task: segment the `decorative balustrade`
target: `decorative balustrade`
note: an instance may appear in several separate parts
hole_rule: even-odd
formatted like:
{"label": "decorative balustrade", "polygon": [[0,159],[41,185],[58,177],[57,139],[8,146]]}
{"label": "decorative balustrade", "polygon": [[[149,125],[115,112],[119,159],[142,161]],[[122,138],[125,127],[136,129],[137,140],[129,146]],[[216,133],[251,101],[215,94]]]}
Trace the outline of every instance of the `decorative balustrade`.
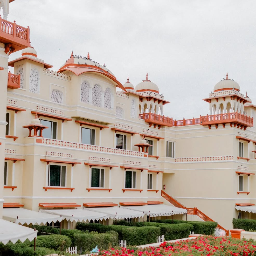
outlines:
{"label": "decorative balustrade", "polygon": [[23,49],[27,47],[30,47],[30,30],[28,26],[28,28],[24,28],[24,27],[17,25],[14,21],[13,23],[3,19],[0,16],[0,22],[1,26],[0,31],[0,41],[6,44],[11,44],[11,50],[9,45],[7,49],[6,47],[6,53],[10,51],[12,52]]}
{"label": "decorative balustrade", "polygon": [[16,75],[11,73],[10,71],[8,74],[8,78],[7,87],[11,89],[16,89],[20,88],[20,75]]}
{"label": "decorative balustrade", "polygon": [[140,118],[145,120],[145,122],[149,123],[151,127],[152,123],[154,126],[158,125],[159,127],[163,126],[167,126],[171,127],[174,126],[174,122],[172,118],[167,117],[152,113],[142,113],[144,114],[140,114]]}
{"label": "decorative balustrade", "polygon": [[50,139],[44,138],[37,138],[36,141],[36,143],[42,143],[42,144],[55,146],[62,147],[79,149],[91,151],[100,152],[110,153],[114,154],[125,155],[130,156],[143,157],[147,156],[147,153],[136,151],[126,150],[122,149],[110,148],[94,145],[83,144],[79,143],[70,142],[59,140]]}
{"label": "decorative balustrade", "polygon": [[209,96],[210,98],[222,96],[236,95],[242,98],[244,98],[244,95],[241,93],[235,90],[222,90],[224,91],[213,92],[209,94]]}
{"label": "decorative balustrade", "polygon": [[206,157],[187,157],[177,158],[176,157],[175,162],[204,162],[221,161],[232,161],[234,160],[234,156],[210,156]]}
{"label": "decorative balustrade", "polygon": [[200,118],[202,126],[203,125],[222,124],[229,123],[233,123],[247,127],[252,127],[253,125],[253,118],[250,117],[236,112],[234,113],[228,113],[212,115],[202,116]]}
{"label": "decorative balustrade", "polygon": [[174,122],[174,126],[180,126],[195,125],[200,124],[200,118],[192,118],[194,119],[190,119],[176,120]]}

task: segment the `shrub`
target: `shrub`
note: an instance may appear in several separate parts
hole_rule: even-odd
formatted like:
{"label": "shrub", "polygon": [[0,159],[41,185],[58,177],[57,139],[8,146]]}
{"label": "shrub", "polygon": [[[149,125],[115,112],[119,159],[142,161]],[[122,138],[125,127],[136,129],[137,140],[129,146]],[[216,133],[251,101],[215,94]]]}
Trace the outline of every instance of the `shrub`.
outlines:
{"label": "shrub", "polygon": [[248,219],[235,219],[234,217],[233,222],[233,227],[236,229],[244,229],[245,231],[256,230],[256,220]]}
{"label": "shrub", "polygon": [[54,250],[47,248],[40,247],[36,247],[36,251],[34,253],[34,248],[28,246],[31,244],[30,242],[26,243],[17,242],[16,244],[9,243],[5,245],[4,246],[1,242],[0,245],[0,256],[40,256],[47,255],[51,254],[56,253]]}
{"label": "shrub", "polygon": [[194,221],[190,221],[186,223],[193,225],[193,229],[192,231],[196,234],[213,235],[216,228],[218,224],[217,222],[213,222],[207,221],[208,222]]}
{"label": "shrub", "polygon": [[109,226],[96,223],[87,223],[77,222],[76,227],[76,229],[83,231],[90,231],[88,232],[94,231],[100,233],[104,233],[111,230],[111,227],[112,225]]}
{"label": "shrub", "polygon": [[36,242],[37,246],[42,247],[44,247],[60,251],[64,251],[67,248],[71,246],[71,239],[68,237],[64,235],[47,235],[43,236],[40,236],[38,237]]}
{"label": "shrub", "polygon": [[61,235],[64,235],[70,238],[71,240],[71,246],[76,246],[76,243],[75,245],[74,240],[75,234],[79,234],[83,232],[82,231],[74,229],[70,230],[72,229],[67,230],[69,229],[65,229],[61,230]]}
{"label": "shrub", "polygon": [[156,243],[158,235],[159,237],[160,235],[160,228],[158,227],[145,226],[143,227],[129,227],[122,229],[122,233],[123,239],[127,241],[127,245],[140,245],[152,243]]}
{"label": "shrub", "polygon": [[39,236],[41,235],[60,234],[60,229],[56,228],[55,228],[48,226],[33,225],[32,228],[34,228],[38,231],[37,235]]}
{"label": "shrub", "polygon": [[118,245],[118,235],[116,232],[112,231],[105,233],[90,232],[90,234],[87,230],[87,232],[83,232],[75,234],[74,235],[74,242],[78,248],[78,250],[81,250],[82,252],[86,252],[90,251],[97,246],[98,246],[99,249],[107,249]]}

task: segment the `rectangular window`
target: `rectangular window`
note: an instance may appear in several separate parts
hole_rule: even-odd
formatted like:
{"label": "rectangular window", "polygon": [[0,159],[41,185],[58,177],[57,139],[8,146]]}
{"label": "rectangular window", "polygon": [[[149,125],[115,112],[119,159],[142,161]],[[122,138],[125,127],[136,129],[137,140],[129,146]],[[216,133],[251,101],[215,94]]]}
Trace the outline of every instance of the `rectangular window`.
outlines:
{"label": "rectangular window", "polygon": [[66,166],[53,165],[49,165],[48,170],[48,186],[54,186],[65,187],[66,183]]}
{"label": "rectangular window", "polygon": [[91,187],[97,187],[104,188],[104,169],[92,168],[91,173]]}
{"label": "rectangular window", "polygon": [[244,177],[243,176],[239,176],[239,191],[243,191],[244,189]]}
{"label": "rectangular window", "polygon": [[150,147],[149,145],[148,154],[148,155],[152,156],[153,154],[153,140],[146,140],[148,144],[152,145]]}
{"label": "rectangular window", "polygon": [[146,189],[153,189],[153,174],[148,174],[148,188]]}
{"label": "rectangular window", "polygon": [[121,149],[126,149],[126,135],[116,134],[116,148]]}
{"label": "rectangular window", "polygon": [[244,146],[243,142],[239,142],[239,157],[244,157]]}
{"label": "rectangular window", "polygon": [[6,123],[7,121],[6,128],[6,135],[10,135],[10,114],[8,113],[6,113]]}
{"label": "rectangular window", "polygon": [[174,158],[175,156],[174,152],[175,148],[175,143],[170,141],[167,141],[166,148],[166,157],[169,157]]}
{"label": "rectangular window", "polygon": [[136,188],[136,171],[126,171],[125,182],[125,188]]}
{"label": "rectangular window", "polygon": [[81,130],[81,142],[82,144],[86,144],[95,145],[95,129],[93,129],[82,127]]}
{"label": "rectangular window", "polygon": [[40,120],[42,125],[49,127],[45,129],[44,129],[42,133],[43,137],[46,138],[53,139],[57,139],[57,122],[50,121],[46,120],[42,120],[42,119]]}
{"label": "rectangular window", "polygon": [[8,182],[7,183],[8,177],[8,165],[6,161],[4,164],[4,185],[6,186]]}

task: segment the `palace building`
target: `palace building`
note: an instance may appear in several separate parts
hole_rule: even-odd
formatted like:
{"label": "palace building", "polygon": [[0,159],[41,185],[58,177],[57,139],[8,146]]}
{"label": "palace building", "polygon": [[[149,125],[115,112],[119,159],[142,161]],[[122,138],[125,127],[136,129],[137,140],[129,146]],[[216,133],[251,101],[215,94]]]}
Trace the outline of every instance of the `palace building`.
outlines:
{"label": "palace building", "polygon": [[[170,103],[167,95],[160,94],[159,87],[147,76],[142,82],[135,86],[128,80],[122,84],[107,67],[94,61],[90,55],[83,57],[72,53],[63,66],[55,67],[58,71],[52,71],[52,66],[30,45],[30,28],[25,28],[6,20],[6,14],[5,19],[0,18],[1,25],[0,38],[0,78],[1,82],[0,109],[0,166],[2,166],[0,180],[0,215],[4,219],[20,224],[30,224],[63,221],[63,225],[71,229],[75,221],[101,221],[107,224],[116,219],[127,219],[136,218],[136,222],[148,218],[164,218],[169,217],[207,221],[217,221],[220,228],[227,232],[232,227],[232,218],[256,218],[256,206],[254,206],[256,196],[255,175],[256,132],[253,120],[256,107],[247,95],[241,93],[239,84],[227,76],[213,87],[213,91],[204,100],[209,106],[209,115],[191,119],[175,120],[164,115],[164,106]],[[6,13],[9,8],[9,1],[0,1]],[[20,50],[20,57],[13,59],[11,53]],[[8,67],[14,67],[14,73],[8,72]]]}

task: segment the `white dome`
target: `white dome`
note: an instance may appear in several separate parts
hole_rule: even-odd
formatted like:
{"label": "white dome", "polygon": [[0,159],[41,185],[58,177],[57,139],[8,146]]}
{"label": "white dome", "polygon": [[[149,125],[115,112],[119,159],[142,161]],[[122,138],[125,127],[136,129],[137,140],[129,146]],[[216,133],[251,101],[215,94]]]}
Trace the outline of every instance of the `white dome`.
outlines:
{"label": "white dome", "polygon": [[124,88],[130,89],[134,89],[134,87],[132,83],[131,84],[128,77],[126,84],[125,82],[124,86],[123,84]]}
{"label": "white dome", "polygon": [[29,47],[22,50],[22,56],[27,55],[31,55],[37,57],[37,53],[35,49],[31,47]]}
{"label": "white dome", "polygon": [[222,80],[215,85],[214,87],[214,91],[225,89],[238,89],[236,90],[240,91],[240,87],[238,83],[233,80],[229,79],[228,78],[228,73],[226,76],[226,79]]}
{"label": "white dome", "polygon": [[135,90],[136,88],[136,91],[153,91],[159,93],[159,89],[158,86],[149,80],[148,79],[148,73],[146,76],[146,80],[142,80],[144,81],[140,83],[136,86]]}

